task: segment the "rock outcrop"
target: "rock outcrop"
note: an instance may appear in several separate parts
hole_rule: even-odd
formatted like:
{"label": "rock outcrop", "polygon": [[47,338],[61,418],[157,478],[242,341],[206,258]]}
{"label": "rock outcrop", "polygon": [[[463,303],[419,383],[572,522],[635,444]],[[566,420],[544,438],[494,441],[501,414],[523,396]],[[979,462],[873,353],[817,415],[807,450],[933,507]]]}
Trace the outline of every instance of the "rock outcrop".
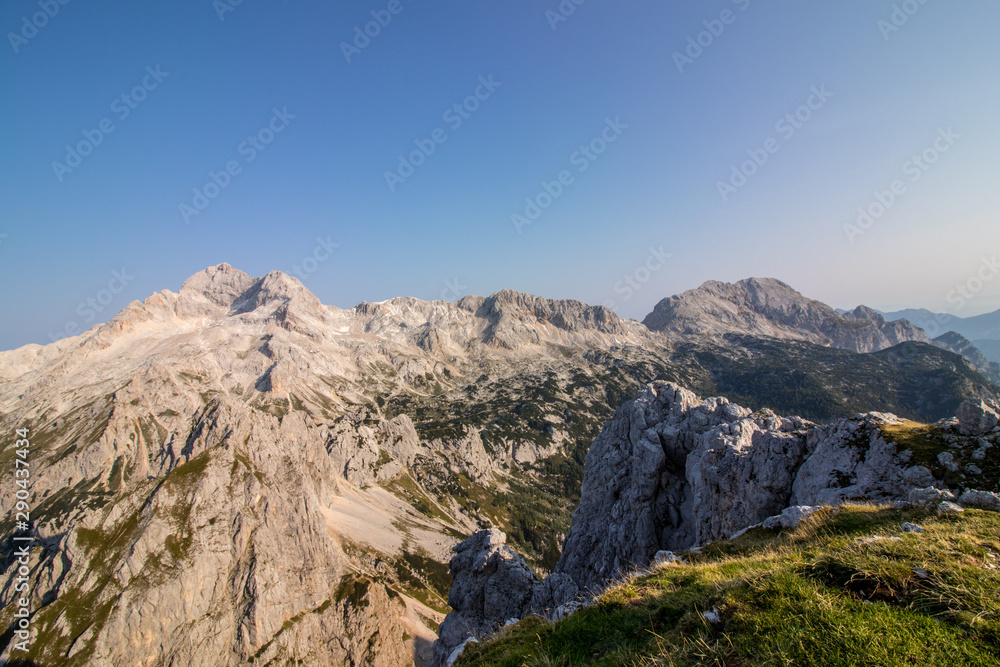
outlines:
{"label": "rock outcrop", "polygon": [[360,486],[389,479],[406,467],[412,465],[418,454],[425,450],[411,420],[407,415],[399,415],[390,420],[383,419],[381,415],[368,409],[359,412],[346,414],[335,422],[327,438],[326,448],[337,471],[348,481]]}
{"label": "rock outcrop", "polygon": [[[754,413],[723,398],[700,399],[688,390],[660,381],[643,388],[606,423],[587,454],[581,500],[555,570],[545,581],[534,581],[514,554],[504,550],[499,533],[477,534],[459,546],[452,563],[454,610],[445,622],[436,652],[443,657],[470,635],[479,637],[502,624],[509,615],[518,618],[531,614],[558,618],[562,604],[586,599],[620,577],[659,561],[677,561],[677,553],[732,536],[752,527],[790,529],[819,508],[856,500],[937,505],[957,499],[943,478],[956,470],[937,464],[938,474],[916,461],[917,453],[896,443],[892,433],[910,433],[915,426],[890,414],[868,413],[822,426],[762,410]],[[950,462],[961,456],[997,466],[1000,460],[991,447],[1000,439],[995,410],[979,400],[963,403],[957,419],[937,425],[937,446],[947,446]],[[494,595],[513,577],[518,583],[501,614],[488,611],[479,602],[484,590]],[[958,502],[990,509],[1000,508],[1000,494],[984,491],[965,491]],[[498,552],[506,556],[492,571],[480,567],[472,577],[468,563],[491,558]],[[921,444],[920,458],[928,455]]]}
{"label": "rock outcrop", "polygon": [[994,403],[981,400],[970,400],[963,403],[956,415],[960,432],[964,435],[977,436],[992,432],[1000,423],[1000,407]]}
{"label": "rock outcrop", "polygon": [[469,637],[480,637],[493,633],[511,618],[520,619],[531,602],[534,591],[540,582],[522,557],[505,544],[506,536],[500,530],[488,529],[476,533],[454,548],[455,554],[450,563],[453,585],[448,599],[452,610],[439,628],[439,640],[435,646],[435,658],[442,663]]}
{"label": "rock outcrop", "polygon": [[680,551],[726,537],[780,513],[788,506],[834,505],[851,497],[884,500],[902,497],[907,491],[908,458],[884,440],[878,428],[895,417],[874,413],[822,427],[797,418],[783,418],[764,410],[755,414],[720,397],[702,401],[687,390],[662,382],[645,387],[632,402],[625,404],[597,437],[588,455],[581,500],[555,572],[569,576],[581,590],[598,589],[609,580],[633,568],[646,566],[658,550]]}

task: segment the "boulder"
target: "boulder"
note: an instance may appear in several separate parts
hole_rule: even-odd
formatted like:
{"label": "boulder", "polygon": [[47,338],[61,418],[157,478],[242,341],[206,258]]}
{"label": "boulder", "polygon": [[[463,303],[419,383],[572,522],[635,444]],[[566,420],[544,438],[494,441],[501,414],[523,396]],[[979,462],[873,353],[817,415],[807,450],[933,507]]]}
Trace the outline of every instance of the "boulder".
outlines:
{"label": "boulder", "polygon": [[991,405],[980,399],[974,399],[963,402],[956,414],[959,432],[964,435],[974,436],[983,435],[990,432],[1000,424],[1000,418],[996,405]]}
{"label": "boulder", "polygon": [[817,506],[794,506],[786,508],[781,514],[767,518],[760,526],[766,529],[774,529],[783,528],[788,529],[796,527],[803,521],[822,508]]}
{"label": "boulder", "polygon": [[679,562],[683,563],[683,558],[670,551],[662,550],[656,553],[651,564],[655,567],[663,566],[664,565]]}
{"label": "boulder", "polygon": [[990,492],[975,490],[966,490],[958,499],[958,503],[963,506],[984,509],[996,512],[1000,512],[1000,494]]}
{"label": "boulder", "polygon": [[954,501],[956,498],[955,494],[945,489],[941,489],[934,487],[926,487],[928,488],[915,489],[911,490],[908,496],[908,502],[913,505],[928,507],[936,504],[942,501]]}
{"label": "boulder", "polygon": [[942,501],[938,506],[938,512],[943,514],[954,513],[961,513],[965,511],[963,507],[953,502],[947,501]]}

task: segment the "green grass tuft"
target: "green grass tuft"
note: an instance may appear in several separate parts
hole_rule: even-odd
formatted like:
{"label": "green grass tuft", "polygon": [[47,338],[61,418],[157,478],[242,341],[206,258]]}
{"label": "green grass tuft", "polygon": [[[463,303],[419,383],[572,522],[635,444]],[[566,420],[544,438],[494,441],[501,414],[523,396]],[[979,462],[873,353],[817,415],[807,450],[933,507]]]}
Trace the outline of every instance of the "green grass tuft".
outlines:
{"label": "green grass tuft", "polygon": [[[1000,663],[1000,515],[971,509],[960,515],[938,516],[924,510],[895,510],[884,507],[853,505],[816,514],[793,531],[752,530],[736,539],[707,546],[701,554],[687,553],[687,563],[669,565],[611,588],[593,605],[556,624],[529,617],[485,642],[469,645],[455,667],[521,667],[525,665],[600,666],[708,665],[819,666],[951,665],[984,666]],[[899,525],[907,520],[924,526],[923,534],[900,533]],[[712,625],[702,614],[716,610],[722,622]]]}

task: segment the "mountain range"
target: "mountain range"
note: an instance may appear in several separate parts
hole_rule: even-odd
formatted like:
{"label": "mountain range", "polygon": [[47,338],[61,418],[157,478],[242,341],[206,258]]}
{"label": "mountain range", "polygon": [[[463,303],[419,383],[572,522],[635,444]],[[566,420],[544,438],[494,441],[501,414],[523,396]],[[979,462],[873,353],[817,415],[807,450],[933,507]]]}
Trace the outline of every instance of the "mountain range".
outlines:
{"label": "mountain range", "polygon": [[[30,584],[36,665],[189,665],[426,663],[447,607],[449,549],[476,529],[496,525],[541,572],[555,568],[579,498],[587,451],[603,425],[644,383],[660,380],[740,401],[749,409],[771,408],[825,422],[873,409],[927,422],[951,416],[967,398],[996,398],[996,381],[965,339],[934,341],[910,322],[891,322],[865,306],[843,315],[773,279],[751,279],[731,285],[714,282],[660,302],[642,323],[621,318],[607,308],[504,291],[449,303],[404,297],[342,309],[323,304],[296,279],[277,271],[256,278],[222,263],[190,277],[175,294],[167,289],[128,306],[109,321],[73,338],[0,352],[0,421],[4,430],[0,474],[14,474],[16,429],[28,429],[32,456]],[[15,591],[13,496],[0,497],[4,542],[0,620],[3,657],[11,656]]]}
{"label": "mountain range", "polygon": [[934,312],[924,309],[909,309],[881,314],[889,321],[905,319],[923,328],[933,336],[951,331],[959,334],[971,341],[991,362],[1000,363],[1000,310],[968,318],[963,318],[948,314]]}

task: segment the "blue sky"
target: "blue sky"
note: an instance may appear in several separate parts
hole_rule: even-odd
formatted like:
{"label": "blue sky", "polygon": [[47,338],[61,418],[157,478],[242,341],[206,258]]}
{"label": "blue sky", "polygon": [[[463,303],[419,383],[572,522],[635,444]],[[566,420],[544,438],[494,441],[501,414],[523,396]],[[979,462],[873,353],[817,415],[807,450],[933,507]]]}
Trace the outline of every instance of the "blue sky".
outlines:
{"label": "blue sky", "polygon": [[[922,307],[969,316],[1000,308],[1000,277],[981,267],[1000,251],[998,165],[1000,150],[1000,4],[988,1],[945,2],[716,0],[697,2],[511,0],[501,3],[412,0],[361,2],[184,2],[103,3],[9,0],[0,7],[0,277],[4,282],[0,350],[51,339],[107,319],[130,301],[164,288],[176,290],[187,276],[223,260],[257,276],[275,269],[298,273],[323,302],[343,307],[405,295],[434,300],[508,289],[612,305],[620,314],[641,319],[659,299],[711,280],[770,275],[835,306]],[[882,214],[858,227],[859,208]],[[399,163],[420,147],[412,174]]]}

